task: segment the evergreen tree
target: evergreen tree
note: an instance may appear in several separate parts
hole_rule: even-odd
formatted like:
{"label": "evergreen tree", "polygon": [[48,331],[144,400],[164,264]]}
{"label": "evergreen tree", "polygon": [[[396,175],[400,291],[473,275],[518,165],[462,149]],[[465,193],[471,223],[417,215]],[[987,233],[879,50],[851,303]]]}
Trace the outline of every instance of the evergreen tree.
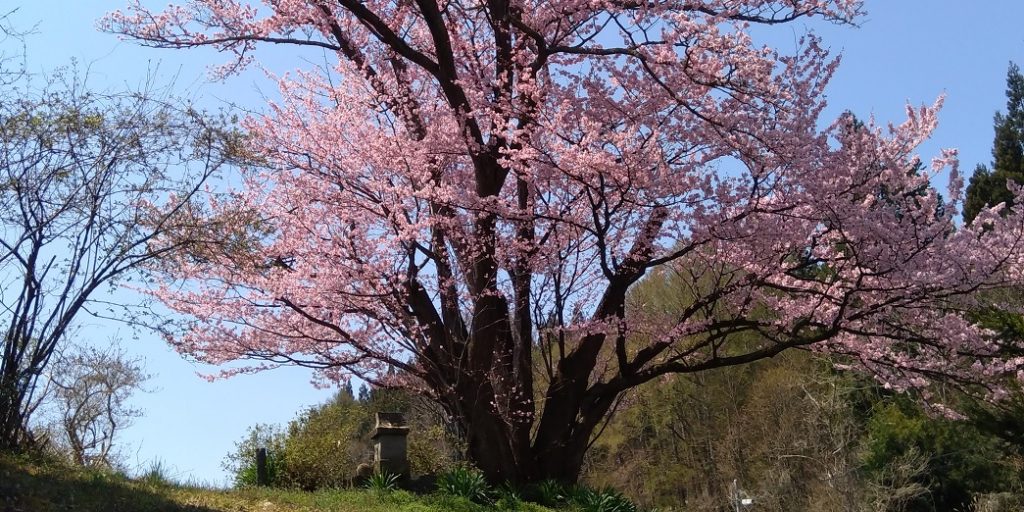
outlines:
{"label": "evergreen tree", "polygon": [[965,223],[970,223],[985,206],[1003,203],[1013,205],[1013,195],[1006,186],[1009,179],[1024,185],[1024,79],[1017,64],[1011,63],[1007,75],[1007,114],[996,113],[994,119],[993,163],[990,168],[980,163],[969,183],[966,193],[963,215]]}
{"label": "evergreen tree", "polygon": [[[969,224],[985,206],[1005,202],[1008,206],[1013,205],[1013,195],[1007,187],[1008,179],[1024,185],[1024,77],[1016,64],[1010,63],[1007,75],[1007,114],[996,113],[994,119],[993,163],[991,169],[983,165],[978,165],[966,191],[963,213],[965,224]],[[965,409],[971,421],[971,427],[984,434],[1001,440],[1010,457],[1020,457],[1024,452],[1024,395],[1019,387],[1014,387],[1008,400],[998,404],[990,404],[983,400],[967,401]],[[1024,347],[1024,316],[1006,305],[1024,304],[1024,291],[1018,287],[1011,287],[1003,290],[982,293],[977,296],[978,310],[971,316],[974,321],[995,332],[1004,352],[1018,355]]]}

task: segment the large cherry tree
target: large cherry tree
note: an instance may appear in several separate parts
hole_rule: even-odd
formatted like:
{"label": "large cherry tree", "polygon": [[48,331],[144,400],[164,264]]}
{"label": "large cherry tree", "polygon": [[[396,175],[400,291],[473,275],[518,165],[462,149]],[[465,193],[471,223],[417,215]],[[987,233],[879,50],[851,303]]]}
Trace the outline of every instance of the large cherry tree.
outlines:
{"label": "large cherry tree", "polygon": [[[821,130],[825,86],[838,63],[811,33],[786,52],[754,43],[754,33],[808,18],[849,25],[862,13],[855,0],[267,0],[260,7],[233,0],[196,0],[156,13],[137,3],[106,18],[105,27],[144,44],[172,48],[211,46],[232,56],[219,71],[229,75],[254,61],[261,45],[293,46],[296,70],[277,78],[281,99],[248,120],[253,153],[266,165],[246,172],[244,186],[212,200],[204,213],[233,221],[218,244],[168,265],[163,300],[187,319],[172,340],[181,351],[211,363],[250,360],[244,371],[295,363],[318,368],[328,380],[357,376],[378,385],[408,387],[435,399],[461,423],[472,459],[494,481],[576,480],[587,447],[625,392],[654,379],[755,361],[795,347],[831,352],[896,388],[924,392],[936,378],[965,383],[1015,372],[1020,361],[1002,359],[997,343],[963,317],[973,292],[1020,281],[1022,217],[984,210],[971,228],[959,229],[953,219],[963,195],[953,150],[925,163],[913,152],[935,127],[938,105],[908,109],[906,123],[884,128],[846,114]],[[632,285],[661,271],[686,274],[678,309],[659,312],[629,301]],[[929,180],[948,171],[950,187],[940,195]]]}

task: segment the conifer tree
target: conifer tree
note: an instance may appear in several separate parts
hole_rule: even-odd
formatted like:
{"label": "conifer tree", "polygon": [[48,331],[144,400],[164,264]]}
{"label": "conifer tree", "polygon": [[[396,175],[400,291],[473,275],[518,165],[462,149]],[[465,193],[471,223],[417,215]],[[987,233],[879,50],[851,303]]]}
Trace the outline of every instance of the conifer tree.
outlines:
{"label": "conifer tree", "polygon": [[993,161],[990,168],[982,164],[978,165],[966,191],[963,214],[965,223],[971,223],[983,207],[1004,203],[1008,206],[1013,205],[1013,193],[1007,187],[1008,179],[1018,183],[1024,183],[1024,77],[1015,63],[1010,63],[1007,75],[1007,114],[996,112],[994,119]]}

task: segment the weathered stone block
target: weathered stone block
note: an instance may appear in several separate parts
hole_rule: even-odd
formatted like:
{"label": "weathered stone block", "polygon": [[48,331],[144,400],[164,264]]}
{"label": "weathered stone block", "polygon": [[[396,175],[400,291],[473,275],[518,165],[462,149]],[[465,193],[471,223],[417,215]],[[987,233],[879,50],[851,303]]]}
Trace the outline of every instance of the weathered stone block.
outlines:
{"label": "weathered stone block", "polygon": [[387,412],[381,412],[376,415],[377,422],[372,438],[374,445],[374,468],[376,472],[397,474],[404,479],[409,479],[409,465],[407,451],[407,437],[409,429],[405,424],[404,417],[401,413]]}

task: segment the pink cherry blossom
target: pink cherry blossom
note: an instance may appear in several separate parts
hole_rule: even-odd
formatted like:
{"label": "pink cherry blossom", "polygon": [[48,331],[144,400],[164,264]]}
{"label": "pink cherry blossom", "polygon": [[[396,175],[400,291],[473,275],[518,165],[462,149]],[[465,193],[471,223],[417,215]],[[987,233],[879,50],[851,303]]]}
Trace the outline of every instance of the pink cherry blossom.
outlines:
{"label": "pink cherry blossom", "polygon": [[[172,341],[179,350],[213,364],[249,359],[258,368],[303,363],[338,381],[354,375],[378,385],[409,387],[436,399],[467,431],[470,455],[493,480],[575,479],[591,434],[624,392],[659,377],[751,362],[796,347],[830,352],[897,389],[926,390],[937,379],[996,382],[1021,370],[1019,361],[1002,359],[998,339],[964,318],[977,291],[1020,284],[1022,215],[985,211],[969,229],[955,225],[963,184],[951,149],[925,165],[914,149],[934,131],[940,104],[907,109],[907,122],[886,128],[847,114],[820,130],[825,88],[838,63],[818,38],[807,34],[793,54],[753,44],[750,28],[815,17],[846,24],[862,13],[855,0],[494,0],[488,1],[268,0],[259,8],[234,0],[197,0],[156,13],[136,3],[105,18],[104,27],[143,44],[171,48],[211,46],[230,55],[224,77],[249,64],[264,43],[295,47],[297,70],[277,79],[282,99],[246,121],[252,151],[265,164],[246,171],[244,186],[209,203],[209,215],[222,220],[224,244],[170,265],[158,296],[186,319]],[[682,274],[679,308],[661,311],[632,305],[627,299],[636,282]],[[303,48],[325,51],[334,59],[329,70],[314,68],[299,56]],[[949,171],[951,187],[940,195],[930,178]]]}

